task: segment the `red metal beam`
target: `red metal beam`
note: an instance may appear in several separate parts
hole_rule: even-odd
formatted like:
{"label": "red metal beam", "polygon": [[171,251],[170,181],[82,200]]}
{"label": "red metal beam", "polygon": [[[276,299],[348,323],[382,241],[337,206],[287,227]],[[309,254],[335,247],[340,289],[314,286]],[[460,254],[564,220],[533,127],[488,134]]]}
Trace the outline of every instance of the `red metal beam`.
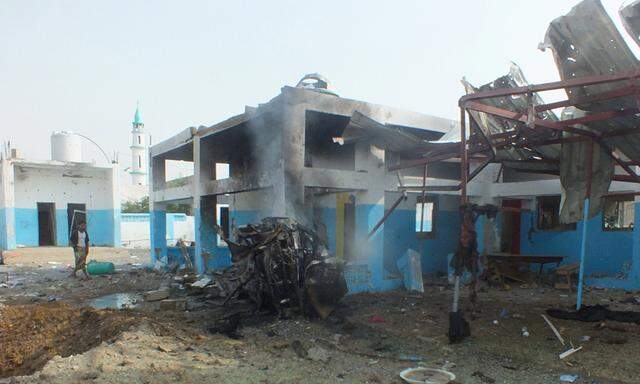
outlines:
{"label": "red metal beam", "polygon": [[463,107],[467,107],[467,103],[472,100],[476,100],[486,98],[491,98],[538,92],[542,92],[552,90],[569,88],[628,80],[635,79],[640,77],[640,70],[633,70],[611,75],[602,75],[590,76],[578,78],[521,87],[495,89],[487,91],[479,92],[463,96],[459,100],[459,106]]}
{"label": "red metal beam", "polygon": [[631,95],[638,92],[638,88],[632,84],[631,86],[623,87],[615,90],[580,98],[577,98],[572,101],[568,99],[563,101],[539,105],[535,106],[535,111],[540,112],[553,109],[583,104],[598,101],[608,100]]}

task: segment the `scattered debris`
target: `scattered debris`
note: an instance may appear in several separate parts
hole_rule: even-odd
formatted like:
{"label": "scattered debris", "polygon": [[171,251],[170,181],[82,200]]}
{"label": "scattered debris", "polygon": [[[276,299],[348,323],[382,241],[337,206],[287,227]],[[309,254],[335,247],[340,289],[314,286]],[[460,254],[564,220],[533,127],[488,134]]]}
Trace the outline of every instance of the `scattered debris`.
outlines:
{"label": "scattered debris", "polygon": [[406,291],[424,293],[424,287],[422,275],[421,259],[419,253],[412,249],[408,249],[396,262],[398,268],[402,274]]}
{"label": "scattered debris", "polygon": [[323,362],[327,362],[330,358],[329,353],[326,349],[317,346],[310,348],[307,352],[307,357],[312,360],[315,361]]}
{"label": "scattered debris", "polygon": [[574,320],[586,322],[599,322],[607,320],[640,324],[640,312],[628,311],[613,311],[601,305],[597,305],[593,306],[585,306],[577,311],[568,311],[557,309],[548,309],[546,313],[553,317],[561,319]]}
{"label": "scattered debris", "polygon": [[212,280],[210,277],[206,276],[205,276],[200,279],[196,281],[191,284],[191,287],[199,288],[203,288],[210,284]]}
{"label": "scattered debris", "polygon": [[579,379],[579,375],[571,375],[567,374],[565,375],[561,375],[560,377],[560,381],[563,382],[567,382],[572,383]]}
{"label": "scattered debris", "polygon": [[186,310],[186,305],[187,303],[185,299],[166,299],[160,301],[160,310],[165,310],[182,311]]}
{"label": "scattered debris", "polygon": [[633,296],[624,299],[620,301],[620,303],[631,304],[636,304],[640,305],[640,296]]}
{"label": "scattered debris", "polygon": [[307,352],[304,348],[302,344],[299,340],[294,340],[291,344],[291,348],[293,349],[297,356],[303,359],[307,359]]}
{"label": "scattered debris", "polygon": [[558,358],[563,359],[582,349],[584,347],[580,346],[578,347],[573,347],[566,351],[560,354]]}
{"label": "scattered debris", "polygon": [[409,368],[400,372],[400,377],[406,382],[412,384],[446,384],[455,380],[456,376],[452,373],[445,370],[421,367]]}
{"label": "scattered debris", "polygon": [[488,376],[482,372],[480,371],[474,371],[471,375],[471,376],[479,378],[481,382],[482,381],[484,383],[492,384],[496,382],[496,380]]}
{"label": "scattered debris", "polygon": [[551,329],[562,345],[565,345],[565,342],[563,338],[560,334],[556,327],[553,324],[546,316],[542,314],[542,317]]}
{"label": "scattered debris", "polygon": [[374,315],[370,317],[369,322],[372,323],[385,323],[386,321],[386,319],[378,315]]}
{"label": "scattered debris", "polygon": [[405,354],[401,354],[398,356],[398,360],[403,361],[418,362],[425,361],[428,359],[424,356],[416,355]]}
{"label": "scattered debris", "polygon": [[530,335],[529,331],[528,331],[527,327],[523,327],[521,331],[522,336],[525,337],[529,337]]}
{"label": "scattered debris", "polygon": [[347,292],[346,280],[344,279],[342,263],[330,255],[325,245],[312,230],[291,219],[283,218],[265,218],[258,225],[251,224],[238,228],[235,242],[225,237],[221,228],[217,227],[218,232],[228,245],[232,256],[233,265],[215,278],[216,284],[226,302],[241,295],[248,297],[258,309],[267,308],[275,310],[281,317],[285,317],[295,311],[308,315],[317,315],[324,319],[331,313],[337,304]]}
{"label": "scattered debris", "polygon": [[145,292],[143,296],[144,300],[150,302],[163,300],[168,298],[169,294],[168,290],[153,290],[155,291],[151,291]]}
{"label": "scattered debris", "polygon": [[234,313],[230,315],[216,320],[212,326],[207,329],[212,333],[216,333],[225,335],[232,339],[239,339],[243,337],[237,331],[240,325],[241,321],[241,313]]}

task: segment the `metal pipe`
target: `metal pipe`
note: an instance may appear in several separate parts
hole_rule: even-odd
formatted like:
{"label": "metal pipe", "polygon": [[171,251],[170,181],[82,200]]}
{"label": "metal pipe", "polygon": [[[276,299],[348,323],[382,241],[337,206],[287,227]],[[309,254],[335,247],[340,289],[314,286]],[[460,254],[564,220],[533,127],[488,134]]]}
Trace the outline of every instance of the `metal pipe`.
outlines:
{"label": "metal pipe", "polygon": [[[420,232],[424,232],[424,217],[426,193],[426,184],[427,170],[427,166],[425,163],[424,167],[423,176],[422,186],[421,203],[421,209],[420,228]],[[422,252],[419,253],[422,255]],[[421,244],[422,246],[422,241]]]}
{"label": "metal pipe", "polygon": [[401,202],[403,200],[407,198],[407,192],[403,190],[402,194],[385,213],[383,216],[369,233],[367,237],[367,241],[368,240],[376,233],[379,228],[386,220],[390,215],[397,207]]}
{"label": "metal pipe", "polygon": [[588,225],[591,190],[593,167],[593,161],[594,141],[592,140],[590,144],[587,161],[587,167],[588,165],[586,183],[585,196],[583,210],[583,224],[581,237],[580,258],[579,278],[576,309],[580,310],[582,304],[584,273],[584,267],[586,255],[587,237],[587,231]]}
{"label": "metal pipe", "polygon": [[586,242],[587,228],[588,218],[589,202],[589,198],[586,198],[584,201],[583,224],[581,237],[580,257],[579,280],[578,284],[577,299],[576,309],[580,310],[582,303],[583,288],[584,272],[584,266],[586,250]]}
{"label": "metal pipe", "polygon": [[466,113],[465,108],[461,107],[460,110],[460,116],[461,138],[461,147],[460,151],[461,157],[461,169],[460,167],[461,175],[461,204],[467,204],[467,160],[467,154],[466,125]]}

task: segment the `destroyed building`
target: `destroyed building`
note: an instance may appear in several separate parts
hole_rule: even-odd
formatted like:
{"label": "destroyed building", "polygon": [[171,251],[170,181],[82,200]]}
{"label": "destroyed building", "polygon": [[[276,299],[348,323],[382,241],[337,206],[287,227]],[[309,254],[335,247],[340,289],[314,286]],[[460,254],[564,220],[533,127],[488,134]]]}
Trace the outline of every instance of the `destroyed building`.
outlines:
{"label": "destroyed building", "polygon": [[[211,228],[218,223],[232,239],[235,228],[271,216],[294,217],[324,235],[331,251],[345,261],[350,292],[390,289],[400,284],[398,261],[410,251],[419,252],[423,273],[448,273],[448,260],[455,251],[460,231],[459,195],[462,188],[472,203],[497,206],[496,217],[481,216],[476,223],[479,252],[498,258],[507,255],[530,256],[541,272],[555,265],[578,265],[581,259],[586,283],[605,287],[640,288],[640,230],[635,225],[638,189],[636,127],[637,116],[633,85],[624,85],[622,80],[636,81],[640,66],[599,1],[587,0],[551,23],[543,47],[552,50],[562,80],[549,89],[567,89],[569,101],[545,104],[540,93],[532,93],[522,71],[514,63],[507,74],[481,87],[462,80],[468,97],[460,100],[469,116],[465,138],[470,140],[468,182],[461,182],[461,132],[459,122],[339,97],[324,78],[310,75],[294,87],[284,87],[273,100],[212,126],[188,129],[151,148],[153,259],[164,259],[173,251],[165,244],[164,205],[174,201],[190,202],[196,210],[196,261],[199,271],[230,265],[229,251]],[[165,187],[165,164],[166,160],[185,160],[195,164],[191,184],[176,188]],[[626,27],[637,41],[637,1],[620,10]],[[598,143],[592,154],[593,172],[587,173],[588,139]],[[587,221],[583,220],[583,197],[588,186],[591,203]],[[230,178],[216,177],[216,163],[230,167]],[[584,76],[586,86],[570,88]],[[475,93],[489,96],[477,101],[469,97]],[[490,92],[503,92],[505,96],[493,97]],[[607,80],[604,85],[589,85]],[[613,76],[603,80],[595,76]]]}
{"label": "destroyed building", "polygon": [[[459,230],[458,197],[453,195],[428,196],[424,228],[416,234],[416,194],[399,204],[393,215],[368,238],[371,231],[403,193],[398,188],[398,173],[387,170],[388,164],[402,156],[402,146],[385,151],[385,146],[357,139],[339,144],[340,138],[349,125],[356,131],[363,124],[375,128],[381,125],[424,141],[437,140],[457,125],[454,121],[390,107],[340,97],[326,87],[327,81],[318,76],[312,76],[295,87],[284,86],[279,95],[256,108],[247,107],[244,113],[209,127],[189,128],[151,148],[151,198],[152,260],[165,260],[174,250],[166,245],[165,208],[167,203],[188,202],[193,205],[196,219],[195,264],[199,271],[227,267],[231,261],[228,248],[214,232],[216,223],[233,239],[234,229],[249,223],[257,223],[264,217],[281,216],[293,218],[318,232],[325,240],[331,252],[347,263],[345,273],[350,292],[391,289],[402,284],[395,261],[410,249],[418,250],[420,239],[424,239],[424,271],[446,271],[446,256],[455,250]],[[166,188],[166,160],[192,161],[195,166],[190,184],[180,187]],[[410,171],[401,175],[403,183],[420,183],[422,170],[413,175]],[[216,176],[216,164],[229,164],[229,177],[225,179]],[[320,82],[312,83],[318,77]]]}

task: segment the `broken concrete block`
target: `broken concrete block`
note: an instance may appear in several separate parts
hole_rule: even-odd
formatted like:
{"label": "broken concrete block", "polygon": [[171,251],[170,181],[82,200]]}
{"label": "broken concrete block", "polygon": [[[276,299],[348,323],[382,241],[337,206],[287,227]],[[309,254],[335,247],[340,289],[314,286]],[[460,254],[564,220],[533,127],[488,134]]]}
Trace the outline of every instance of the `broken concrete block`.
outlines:
{"label": "broken concrete block", "polygon": [[169,292],[166,290],[156,290],[152,291],[149,291],[144,293],[143,297],[145,301],[149,301],[150,302],[162,300],[167,299],[169,296]]}
{"label": "broken concrete block", "polygon": [[160,310],[165,310],[182,311],[186,310],[186,300],[184,299],[167,299],[160,301]]}
{"label": "broken concrete block", "polygon": [[307,357],[313,361],[326,362],[329,360],[330,356],[328,351],[323,348],[315,346],[317,347],[315,347],[310,348],[307,352]]}
{"label": "broken concrete block", "polygon": [[191,287],[202,288],[203,288],[209,284],[212,280],[210,277],[206,276],[204,277],[203,277],[197,281],[191,284]]}

